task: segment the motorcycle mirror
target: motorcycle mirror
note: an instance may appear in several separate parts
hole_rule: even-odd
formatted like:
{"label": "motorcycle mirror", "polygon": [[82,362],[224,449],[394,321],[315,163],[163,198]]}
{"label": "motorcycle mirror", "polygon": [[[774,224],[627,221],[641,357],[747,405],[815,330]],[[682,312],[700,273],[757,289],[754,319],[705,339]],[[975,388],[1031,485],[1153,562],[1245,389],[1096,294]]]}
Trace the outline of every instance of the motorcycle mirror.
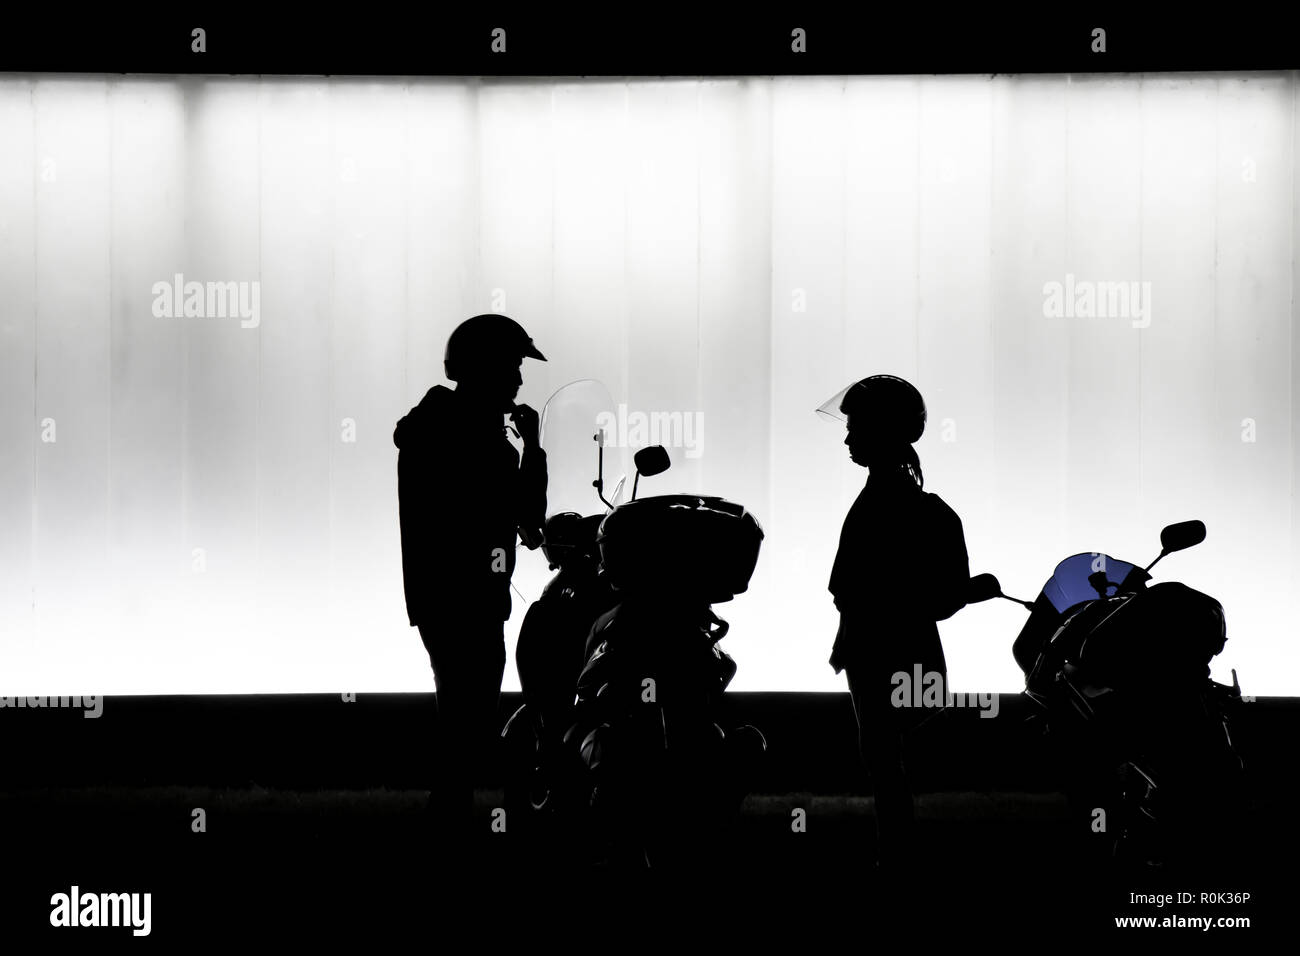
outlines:
{"label": "motorcycle mirror", "polygon": [[1202,521],[1192,520],[1169,525],[1162,529],[1160,537],[1163,552],[1166,554],[1186,549],[1202,543],[1206,537],[1206,526]]}
{"label": "motorcycle mirror", "polygon": [[1033,603],[1009,596],[1002,592],[998,579],[990,573],[984,573],[971,577],[968,581],[966,589],[966,605],[978,603],[995,598],[1001,598],[1021,605],[1033,611]]}
{"label": "motorcycle mirror", "polygon": [[597,477],[592,483],[602,503],[612,510],[614,506],[604,495],[603,456],[606,438],[604,430],[600,429],[593,436],[593,440],[597,443],[598,451],[598,472]]}
{"label": "motorcycle mirror", "polygon": [[641,449],[634,454],[634,463],[637,470],[641,475],[650,476],[661,474],[670,468],[671,462],[666,449],[661,445],[652,445]]}
{"label": "motorcycle mirror", "polygon": [[1162,529],[1160,537],[1162,548],[1161,553],[1144,569],[1147,573],[1164,557],[1168,554],[1195,546],[1203,542],[1206,536],[1206,529],[1204,523],[1198,520],[1190,520],[1169,525]]}
{"label": "motorcycle mirror", "polygon": [[653,476],[662,473],[668,469],[671,463],[666,449],[661,445],[654,445],[643,448],[634,454],[634,463],[636,471],[632,494],[632,500],[636,500],[637,488],[641,475]]}
{"label": "motorcycle mirror", "polygon": [[966,603],[971,604],[985,601],[1002,596],[999,580],[993,574],[983,573],[970,578],[967,587]]}

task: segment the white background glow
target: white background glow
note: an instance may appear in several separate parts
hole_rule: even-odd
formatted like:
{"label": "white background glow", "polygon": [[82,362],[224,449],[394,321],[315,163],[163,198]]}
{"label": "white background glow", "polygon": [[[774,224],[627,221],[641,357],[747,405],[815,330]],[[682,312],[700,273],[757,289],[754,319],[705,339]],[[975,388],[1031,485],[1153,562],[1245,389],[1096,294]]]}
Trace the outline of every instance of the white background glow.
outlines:
{"label": "white background glow", "polygon": [[[962,515],[973,571],[994,570],[1010,593],[1032,598],[1060,557],[1098,548],[1143,564],[1156,554],[1162,524],[1198,516],[1209,526],[1207,543],[1155,569],[1222,599],[1231,638],[1214,674],[1238,668],[1247,694],[1300,692],[1294,597],[1297,591],[1296,420],[1297,80],[1288,74],[1209,77],[829,78],[630,82],[0,78],[0,694],[431,691],[432,673],[403,605],[392,425],[441,375],[442,346],[452,326],[475,312],[502,311],[522,321],[551,362],[527,364],[523,400],[537,407],[562,383],[594,376],[633,411],[702,415],[700,457],[672,448],[673,471],[643,483],[643,493],[694,490],[747,503],[769,534],[750,592],[718,610],[731,621],[738,690],[843,690],[826,663],[836,624],[826,584],[841,520],[866,474],[847,461],[840,432],[812,411],[849,380],[880,371],[909,377],[927,396],[931,425],[918,447],[928,484]],[[1009,651],[1024,611],[1001,602],[970,608],[941,626],[954,689],[1016,691],[1023,685]],[[242,329],[238,318],[155,318],[152,285],[178,273],[193,281],[260,281],[260,326]],[[1151,282],[1151,320],[1045,317],[1044,283],[1081,280]],[[548,576],[540,553],[523,555],[515,584],[531,599]],[[355,421],[356,442],[342,441],[344,418]]]}

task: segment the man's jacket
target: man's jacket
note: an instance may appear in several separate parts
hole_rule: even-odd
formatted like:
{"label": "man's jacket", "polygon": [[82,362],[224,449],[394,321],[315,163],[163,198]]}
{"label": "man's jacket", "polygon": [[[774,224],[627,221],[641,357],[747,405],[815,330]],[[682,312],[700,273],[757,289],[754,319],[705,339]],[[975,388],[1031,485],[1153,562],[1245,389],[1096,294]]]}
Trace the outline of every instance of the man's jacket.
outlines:
{"label": "man's jacket", "polygon": [[514,569],[518,528],[539,529],[545,516],[547,484],[545,454],[540,448],[526,449],[522,458],[504,434],[503,415],[471,404],[460,394],[439,384],[428,391],[417,406],[397,422],[393,438],[398,450],[398,496],[405,598],[410,625],[467,620],[506,620],[511,612],[510,579]]}

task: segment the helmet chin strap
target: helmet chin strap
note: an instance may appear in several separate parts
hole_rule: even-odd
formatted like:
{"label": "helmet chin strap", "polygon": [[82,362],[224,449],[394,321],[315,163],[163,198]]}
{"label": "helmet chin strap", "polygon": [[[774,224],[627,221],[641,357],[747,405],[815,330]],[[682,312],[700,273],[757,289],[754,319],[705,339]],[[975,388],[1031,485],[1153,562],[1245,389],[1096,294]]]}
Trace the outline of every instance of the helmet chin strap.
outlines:
{"label": "helmet chin strap", "polygon": [[453,391],[461,398],[481,409],[486,419],[499,415],[503,416],[512,412],[515,407],[514,399],[500,396],[493,396],[491,390],[479,387],[469,382],[462,381],[458,383]]}

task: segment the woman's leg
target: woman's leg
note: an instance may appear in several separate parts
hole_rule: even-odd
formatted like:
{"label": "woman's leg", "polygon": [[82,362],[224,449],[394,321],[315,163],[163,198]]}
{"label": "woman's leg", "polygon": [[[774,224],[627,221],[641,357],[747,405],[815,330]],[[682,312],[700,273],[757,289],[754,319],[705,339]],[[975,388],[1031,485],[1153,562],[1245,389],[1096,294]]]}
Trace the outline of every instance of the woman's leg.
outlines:
{"label": "woman's leg", "polygon": [[845,669],[858,726],[860,755],[873,786],[878,840],[878,856],[882,863],[894,864],[903,862],[911,849],[914,824],[914,803],[905,772],[902,733],[903,721],[891,710],[889,678],[858,669]]}

